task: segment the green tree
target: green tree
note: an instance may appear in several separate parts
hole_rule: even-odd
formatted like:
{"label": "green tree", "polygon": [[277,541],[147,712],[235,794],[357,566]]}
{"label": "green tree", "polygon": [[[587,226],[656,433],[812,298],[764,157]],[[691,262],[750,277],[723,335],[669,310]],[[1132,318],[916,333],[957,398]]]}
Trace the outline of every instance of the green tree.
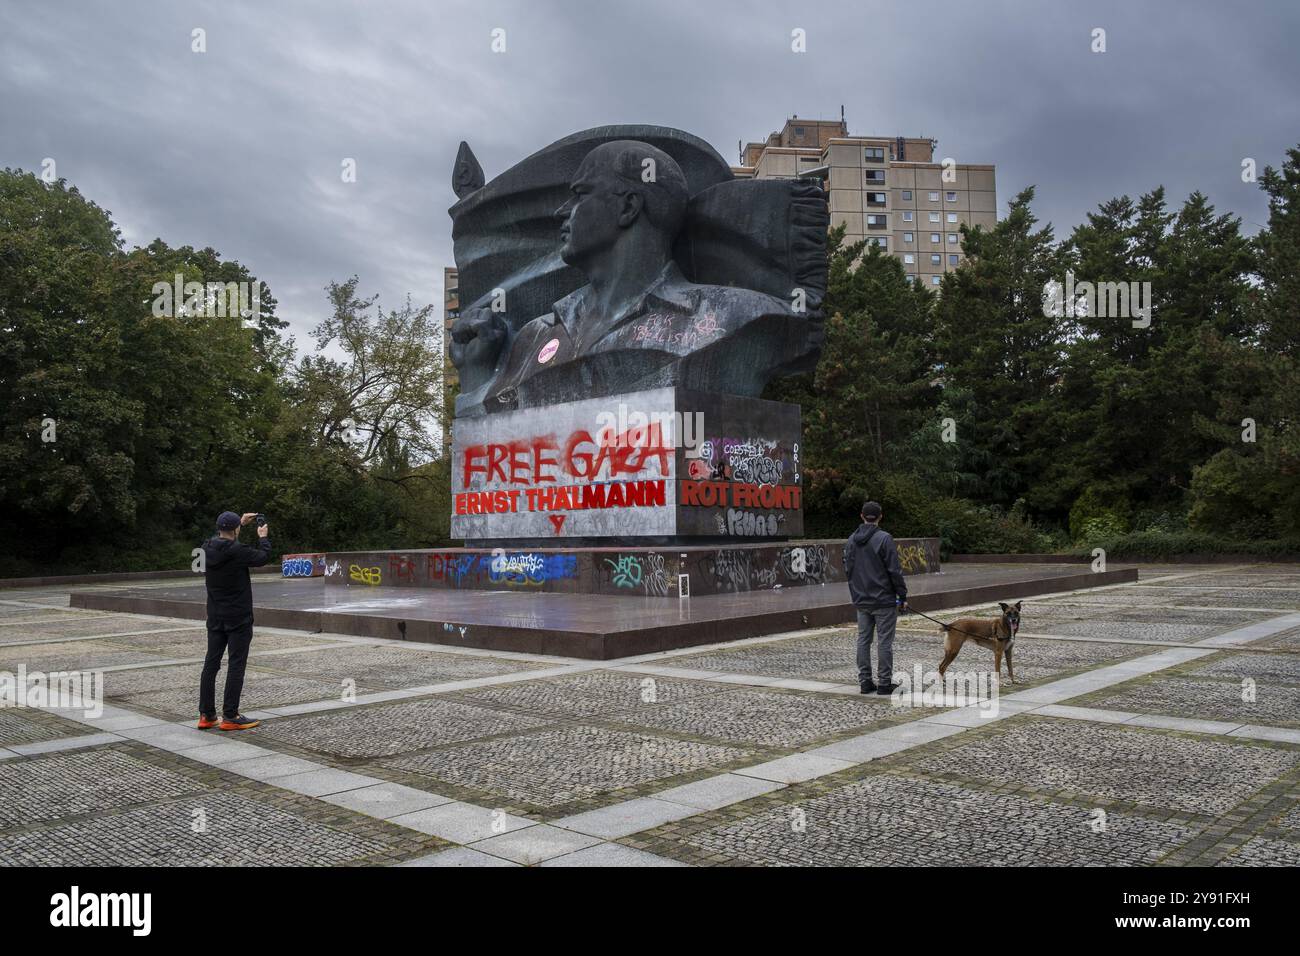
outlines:
{"label": "green tree", "polygon": [[909,282],[898,260],[865,241],[845,245],[843,227],[836,228],[829,238],[830,267],[824,309],[827,314],[825,346],[815,373],[772,385],[766,396],[802,404],[804,442],[806,522],[829,532],[854,519],[864,495],[880,488],[886,474],[922,471],[944,457],[935,410],[938,392],[933,383],[934,358],[929,336],[931,293]]}
{"label": "green tree", "polygon": [[[1202,429],[1220,449],[1193,471],[1189,523],[1198,530],[1231,530],[1242,536],[1258,538],[1300,536],[1300,359],[1297,352],[1300,330],[1300,148],[1290,149],[1281,169],[1266,168],[1259,184],[1269,197],[1269,222],[1254,240],[1258,286],[1245,293],[1250,320],[1209,356],[1227,385],[1219,389],[1219,416]],[[1253,433],[1254,441],[1242,440]]]}
{"label": "green tree", "polygon": [[1051,417],[1051,397],[1061,375],[1066,340],[1072,332],[1071,320],[1044,308],[1044,288],[1063,279],[1071,260],[1054,242],[1051,225],[1039,228],[1031,209],[1033,187],[1024,190],[1010,203],[1008,215],[990,229],[962,227],[965,264],[944,277],[935,311],[937,341],[945,403],[955,421],[961,474],[968,477],[963,491],[983,501],[1008,507],[1029,491],[1061,447],[1060,436],[1046,427]]}
{"label": "green tree", "polygon": [[207,294],[191,302],[164,301],[176,281],[220,285],[257,282],[247,268],[210,250],[168,246],[162,239],[126,252],[110,216],[65,182],[47,183],[22,171],[6,170],[0,177],[0,531],[13,545],[0,560],[4,573],[178,567],[189,563],[189,550],[211,531],[212,517],[222,509],[261,510],[274,515],[276,546],[292,550],[444,543],[448,504],[439,467],[441,353],[431,309],[412,306],[368,317],[355,298],[356,280],[330,289],[332,314],[317,330],[317,344],[342,356],[315,355],[297,363],[270,290],[260,283],[260,308],[213,315]]}

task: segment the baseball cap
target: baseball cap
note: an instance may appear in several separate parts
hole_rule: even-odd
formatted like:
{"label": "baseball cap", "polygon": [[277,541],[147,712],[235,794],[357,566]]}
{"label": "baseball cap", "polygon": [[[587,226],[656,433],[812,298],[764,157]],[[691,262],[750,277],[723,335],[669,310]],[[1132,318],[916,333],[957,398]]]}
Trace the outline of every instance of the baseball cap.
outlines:
{"label": "baseball cap", "polygon": [[220,514],[217,519],[217,530],[226,531],[234,530],[240,526],[241,516],[231,511],[225,511]]}
{"label": "baseball cap", "polygon": [[880,504],[874,501],[866,501],[861,510],[862,515],[869,518],[879,518],[882,513],[882,508]]}

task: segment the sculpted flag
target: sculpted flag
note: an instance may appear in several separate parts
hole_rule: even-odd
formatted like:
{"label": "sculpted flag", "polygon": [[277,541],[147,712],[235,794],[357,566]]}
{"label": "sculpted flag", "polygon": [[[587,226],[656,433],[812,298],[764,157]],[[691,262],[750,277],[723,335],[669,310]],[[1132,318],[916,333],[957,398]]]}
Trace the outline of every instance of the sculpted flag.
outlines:
{"label": "sculpted flag", "polygon": [[[451,209],[462,318],[453,331],[452,358],[461,373],[458,418],[669,385],[755,397],[769,378],[814,368],[822,340],[821,304],[828,278],[825,247],[829,218],[823,190],[815,180],[737,180],[726,162],[705,142],[679,130],[645,126],[609,126],[573,134],[535,153],[488,183],[468,146],[462,143],[452,176],[459,200]],[[578,216],[571,208],[587,193],[603,189],[618,197],[640,192],[642,204],[606,247],[597,248],[603,235],[597,212]],[[600,277],[645,274],[644,285],[611,305]],[[580,191],[578,180],[604,184]]]}

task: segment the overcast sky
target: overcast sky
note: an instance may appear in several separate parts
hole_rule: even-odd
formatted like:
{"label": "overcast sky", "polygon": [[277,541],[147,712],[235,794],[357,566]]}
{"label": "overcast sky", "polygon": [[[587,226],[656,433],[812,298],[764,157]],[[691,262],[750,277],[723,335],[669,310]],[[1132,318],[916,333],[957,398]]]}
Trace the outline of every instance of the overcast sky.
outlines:
{"label": "overcast sky", "polygon": [[[1267,216],[1258,188],[1240,181],[1243,157],[1274,165],[1300,140],[1300,5],[1291,0],[1154,0],[1089,3],[971,0],[728,3],[703,0],[591,0],[336,2],[5,0],[0,6],[0,164],[36,171],[51,157],[59,173],[112,213],[130,247],[160,237],[172,245],[212,246],[269,284],[301,345],[325,307],[324,285],[353,274],[389,308],[410,292],[417,303],[441,303],[442,267],[450,262],[451,168],[461,138],[471,143],[489,179],[538,148],[574,131],[617,122],[674,126],[702,136],[734,163],[739,140],[760,140],[790,116],[836,118],[843,103],[851,134],[931,136],[957,162],[996,164],[999,212],[1021,187],[1038,186],[1037,213],[1064,235],[1103,199],[1164,184],[1174,200],[1199,187],[1254,232]],[[791,52],[791,30],[806,30],[807,53]],[[1106,29],[1106,53],[1092,53],[1092,30]],[[206,30],[206,53],[191,52],[194,29]],[[357,182],[342,182],[341,163],[356,160]],[[492,30],[504,29],[506,52],[492,52]]]}

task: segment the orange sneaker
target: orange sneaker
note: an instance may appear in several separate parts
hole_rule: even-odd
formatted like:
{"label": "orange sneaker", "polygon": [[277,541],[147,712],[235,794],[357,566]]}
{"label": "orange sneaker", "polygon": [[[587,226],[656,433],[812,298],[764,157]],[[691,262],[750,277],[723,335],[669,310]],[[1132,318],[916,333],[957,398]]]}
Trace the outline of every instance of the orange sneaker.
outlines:
{"label": "orange sneaker", "polygon": [[197,729],[203,730],[218,726],[218,722],[216,718],[203,715],[198,718]]}
{"label": "orange sneaker", "polygon": [[223,718],[218,729],[226,731],[244,730],[254,728],[260,724],[260,720],[252,720],[240,714],[233,718]]}

